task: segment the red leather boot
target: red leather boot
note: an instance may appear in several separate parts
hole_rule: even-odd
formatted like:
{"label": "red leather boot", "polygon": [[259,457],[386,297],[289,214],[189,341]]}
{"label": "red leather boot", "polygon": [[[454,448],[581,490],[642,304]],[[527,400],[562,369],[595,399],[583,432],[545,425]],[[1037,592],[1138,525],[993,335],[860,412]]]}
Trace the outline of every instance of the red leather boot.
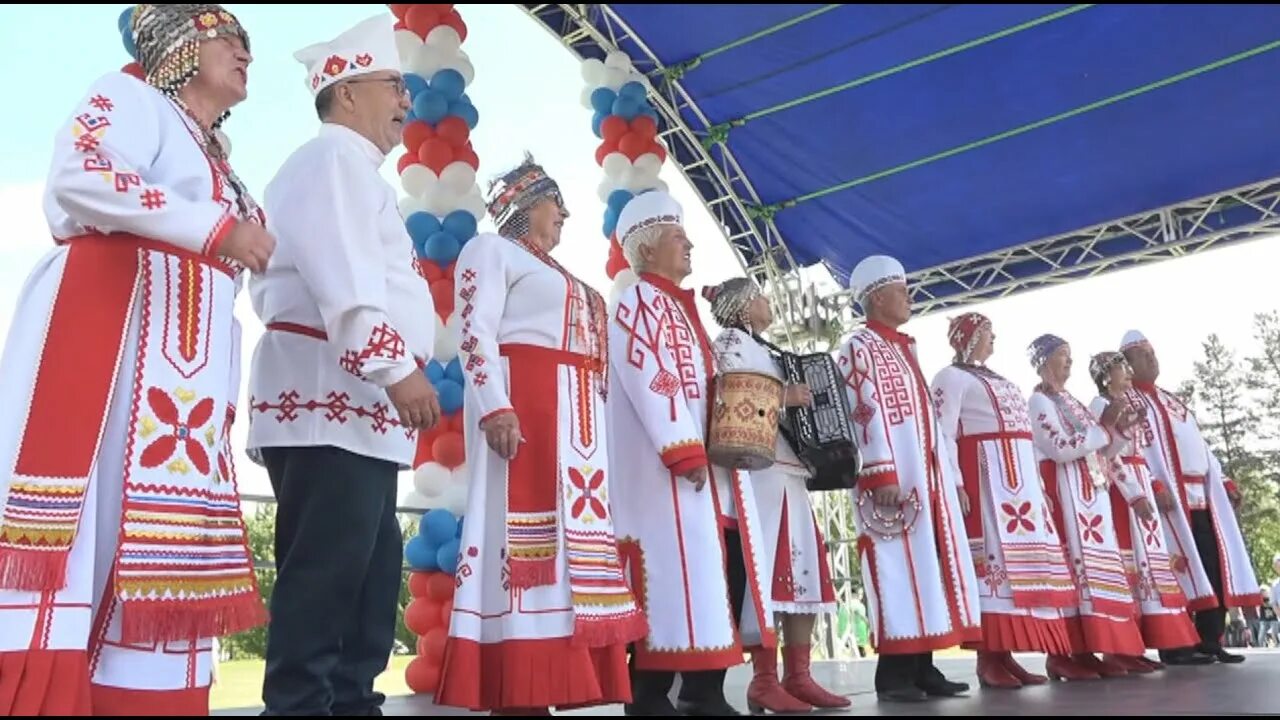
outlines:
{"label": "red leather boot", "polygon": [[748,707],[752,714],[761,714],[765,711],[776,713],[804,713],[812,710],[812,706],[798,699],[787,692],[779,682],[778,675],[776,649],[757,649],[752,651],[752,659],[754,675],[747,689],[747,699]]}
{"label": "red leather boot", "polygon": [[1024,668],[1013,658],[1012,653],[1006,652],[1003,657],[1003,663],[1006,670],[1024,686],[1031,685],[1039,685],[1047,683],[1048,679],[1045,675],[1035,674],[1028,671]]}
{"label": "red leather boot", "polygon": [[811,645],[795,645],[788,643],[784,648],[785,674],[782,685],[784,690],[791,696],[816,708],[846,708],[852,703],[849,698],[832,693],[823,688],[812,679],[810,672]]}
{"label": "red leather boot", "polygon": [[1008,689],[1018,689],[1022,687],[1022,683],[1010,673],[1003,663],[1005,653],[999,652],[977,651],[977,675],[980,686],[987,688]]}
{"label": "red leather boot", "polygon": [[1075,662],[1072,657],[1063,655],[1049,655],[1046,661],[1046,671],[1049,678],[1058,681],[1072,681],[1095,680],[1100,679],[1100,675],[1092,670]]}

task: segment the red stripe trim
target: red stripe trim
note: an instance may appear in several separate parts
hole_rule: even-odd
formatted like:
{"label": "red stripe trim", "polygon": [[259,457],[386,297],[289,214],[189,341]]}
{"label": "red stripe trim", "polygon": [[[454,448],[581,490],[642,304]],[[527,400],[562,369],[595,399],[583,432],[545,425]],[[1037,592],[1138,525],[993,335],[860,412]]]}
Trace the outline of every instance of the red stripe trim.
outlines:
{"label": "red stripe trim", "polygon": [[327,334],[322,330],[299,324],[288,322],[277,322],[266,323],[266,329],[272,331],[282,332],[304,336],[323,341],[328,341]]}

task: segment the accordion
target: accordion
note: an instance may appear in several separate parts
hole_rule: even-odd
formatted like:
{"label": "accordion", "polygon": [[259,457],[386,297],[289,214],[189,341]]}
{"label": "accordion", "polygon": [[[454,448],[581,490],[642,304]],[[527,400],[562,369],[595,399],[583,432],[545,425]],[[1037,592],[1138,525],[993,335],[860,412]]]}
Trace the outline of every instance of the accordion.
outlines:
{"label": "accordion", "polygon": [[811,470],[807,485],[810,491],[824,491],[854,488],[861,469],[861,456],[856,444],[842,374],[831,356],[823,353],[798,355],[781,350],[766,341],[765,346],[771,350],[786,382],[790,384],[804,384],[809,387],[813,400],[810,406],[787,407],[780,424],[783,435],[798,457]]}

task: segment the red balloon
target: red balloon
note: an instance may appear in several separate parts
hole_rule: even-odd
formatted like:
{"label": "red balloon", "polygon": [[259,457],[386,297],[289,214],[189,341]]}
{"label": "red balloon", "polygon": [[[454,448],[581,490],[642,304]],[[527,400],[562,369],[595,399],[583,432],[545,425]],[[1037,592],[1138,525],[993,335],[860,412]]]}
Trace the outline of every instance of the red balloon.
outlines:
{"label": "red balloon", "polygon": [[403,30],[408,29],[403,20],[399,19],[393,24],[393,31]]}
{"label": "red balloon", "polygon": [[397,174],[401,174],[409,166],[418,162],[417,152],[407,152],[399,158],[397,165]]}
{"label": "red balloon", "polygon": [[447,573],[441,572],[429,573],[429,577],[426,583],[427,597],[438,602],[447,602],[451,604],[455,588],[455,579]]}
{"label": "red balloon", "polygon": [[444,270],[438,264],[433,261],[423,259],[418,261],[419,263],[420,271],[429,283],[445,277]]}
{"label": "red balloon", "polygon": [[412,4],[406,12],[404,19],[405,25],[419,37],[425,39],[427,35],[432,29],[440,24],[441,17],[434,6],[425,4]]}
{"label": "red balloon", "polygon": [[442,119],[436,127],[436,136],[448,142],[454,148],[464,148],[469,140],[469,128],[462,118],[455,116],[449,116]]}
{"label": "red balloon", "polygon": [[446,318],[453,313],[455,299],[454,298],[454,283],[452,279],[446,277],[431,283],[430,284],[430,291],[432,295],[436,312],[443,318]]}
{"label": "red balloon", "polygon": [[404,623],[409,630],[419,636],[424,635],[438,626],[439,622],[440,603],[426,598],[415,598],[406,608],[404,614]]}
{"label": "red balloon", "polygon": [[414,120],[406,125],[403,129],[402,136],[405,147],[410,152],[416,154],[419,150],[421,145],[427,140],[436,136],[436,131],[432,129],[430,125],[424,121],[420,120]]}
{"label": "red balloon", "polygon": [[451,9],[442,19],[442,23],[451,27],[458,33],[461,41],[465,41],[467,37],[467,27],[461,16],[456,9]]}
{"label": "red balloon", "polygon": [[413,659],[405,669],[405,682],[414,693],[433,695],[439,685],[441,669],[439,663],[432,664],[424,657],[420,656]]}
{"label": "red balloon", "polygon": [[465,449],[462,434],[454,432],[448,432],[441,435],[433,444],[432,453],[436,462],[451,470],[461,466],[465,460]]}
{"label": "red balloon", "polygon": [[447,423],[448,430],[461,433],[465,435],[463,414],[462,412],[458,412],[450,416],[446,416],[444,419]]}
{"label": "red balloon", "polygon": [[441,609],[442,615],[443,627],[447,630],[450,626],[453,607],[452,600],[444,602]]}
{"label": "red balloon", "polygon": [[610,257],[606,265],[606,273],[611,281],[617,274],[629,267],[629,263],[623,258]]}
{"label": "red balloon", "polygon": [[419,158],[421,162],[438,175],[442,172],[444,168],[454,160],[454,154],[453,149],[448,142],[436,136],[422,143],[419,149]]}
{"label": "red balloon", "polygon": [[424,648],[426,652],[422,657],[435,664],[439,664],[443,657],[444,652],[448,637],[448,630],[437,625],[424,636]]}
{"label": "red balloon", "polygon": [[413,466],[415,469],[428,462],[433,461],[431,450],[431,442],[427,440],[425,432],[420,432],[417,441]]}
{"label": "red balloon", "polygon": [[647,152],[655,153],[658,156],[660,163],[665,161],[667,157],[667,150],[660,142],[654,142]]}
{"label": "red balloon", "polygon": [[409,573],[409,588],[411,597],[416,598],[428,597],[430,590],[430,580],[433,573],[418,571],[414,571]]}
{"label": "red balloon", "polygon": [[641,137],[640,135],[634,132],[628,132],[619,142],[618,149],[633,162],[641,155],[645,153],[650,144],[649,140]]}
{"label": "red balloon", "polygon": [[131,62],[121,68],[121,71],[138,79],[145,80],[145,72],[139,63],[135,62]]}
{"label": "red balloon", "polygon": [[630,124],[630,131],[634,133],[638,134],[647,140],[651,140],[656,136],[657,130],[657,124],[652,118],[646,115],[640,115],[633,119]]}
{"label": "red balloon", "polygon": [[597,164],[602,166],[605,158],[612,153],[618,151],[618,142],[615,140],[605,140],[598,148],[595,155]]}
{"label": "red balloon", "polygon": [[465,147],[458,149],[455,153],[455,161],[463,161],[474,169],[478,170],[479,159],[476,153],[469,147]]}
{"label": "red balloon", "polygon": [[611,115],[604,118],[600,127],[601,133],[604,140],[616,142],[620,140],[629,130],[627,122],[622,116],[616,115]]}
{"label": "red balloon", "polygon": [[410,8],[414,7],[414,4],[389,4],[389,7],[396,18],[402,21]]}
{"label": "red balloon", "polygon": [[417,638],[416,647],[416,655],[423,658],[425,661],[425,655],[427,654],[426,639],[425,635]]}

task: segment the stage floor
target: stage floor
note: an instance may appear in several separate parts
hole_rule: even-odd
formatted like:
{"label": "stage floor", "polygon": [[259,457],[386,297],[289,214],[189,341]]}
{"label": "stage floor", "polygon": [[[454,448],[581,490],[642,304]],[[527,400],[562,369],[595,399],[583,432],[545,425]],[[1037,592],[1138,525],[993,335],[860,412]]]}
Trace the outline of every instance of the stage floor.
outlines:
{"label": "stage floor", "polygon": [[[1246,663],[1228,666],[1174,667],[1150,675],[1077,683],[1056,683],[1014,691],[984,690],[977,687],[973,657],[938,659],[938,666],[952,679],[967,682],[973,687],[967,696],[913,704],[878,703],[872,688],[875,659],[846,662],[817,662],[812,671],[821,684],[852,699],[852,707],[840,712],[822,712],[823,715],[945,715],[1014,716],[1059,715],[1185,715],[1280,714],[1280,650],[1232,650],[1247,655]],[[436,706],[425,695],[388,698],[383,714],[397,716],[462,715],[473,714]],[[749,665],[730,670],[725,690],[730,703],[746,712],[745,689],[750,677]],[[621,705],[554,713],[558,715],[622,715]],[[1043,661],[1031,655],[1023,660],[1029,671],[1042,672]],[[259,707],[213,713],[230,716],[259,714]]]}

